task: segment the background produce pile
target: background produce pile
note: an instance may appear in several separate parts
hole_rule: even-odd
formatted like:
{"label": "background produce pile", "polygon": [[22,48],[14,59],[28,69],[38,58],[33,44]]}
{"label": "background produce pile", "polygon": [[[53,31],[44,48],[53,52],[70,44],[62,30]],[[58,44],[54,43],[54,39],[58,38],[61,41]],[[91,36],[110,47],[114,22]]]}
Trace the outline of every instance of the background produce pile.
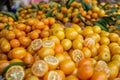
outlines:
{"label": "background produce pile", "polygon": [[19,9],[18,9],[16,13],[8,12],[3,12],[5,11],[0,12],[0,76],[0,80],[5,80],[3,79],[10,80],[119,80],[120,78],[120,39],[119,35],[120,31],[119,32],[120,26],[120,3],[115,4],[113,3],[107,3],[103,2],[98,5],[96,0],[85,0],[80,3],[74,1],[74,0],[70,0],[61,4],[55,2],[45,3],[43,2],[39,4],[32,4]]}

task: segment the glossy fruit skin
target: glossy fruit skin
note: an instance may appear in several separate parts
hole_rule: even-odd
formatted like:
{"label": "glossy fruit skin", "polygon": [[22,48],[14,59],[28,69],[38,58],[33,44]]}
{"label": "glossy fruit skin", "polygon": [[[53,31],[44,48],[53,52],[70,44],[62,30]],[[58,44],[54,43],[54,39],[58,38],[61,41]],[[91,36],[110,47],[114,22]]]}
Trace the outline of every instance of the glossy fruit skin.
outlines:
{"label": "glossy fruit skin", "polygon": [[33,64],[34,62],[34,58],[31,54],[27,52],[26,56],[23,58],[23,61],[27,64]]}
{"label": "glossy fruit skin", "polygon": [[15,33],[12,31],[8,31],[8,35],[7,33],[6,38],[8,40],[11,40],[15,38]]}
{"label": "glossy fruit skin", "polygon": [[33,31],[31,32],[30,33],[30,38],[32,39],[36,39],[40,36],[39,35],[37,32]]}
{"label": "glossy fruit skin", "polygon": [[56,56],[59,61],[60,64],[64,59],[65,61],[65,57],[64,54],[60,53],[61,54],[57,54],[56,53],[55,58]]}
{"label": "glossy fruit skin", "polygon": [[67,39],[63,39],[61,42],[62,46],[63,46],[64,50],[68,50],[72,47],[72,43],[71,40]]}
{"label": "glossy fruit skin", "polygon": [[90,49],[86,47],[83,47],[82,50],[84,54],[85,58],[90,58],[93,53],[91,53]]}
{"label": "glossy fruit skin", "polygon": [[93,29],[90,27],[86,28],[85,28],[82,33],[84,37],[89,36],[87,35],[93,34]]}
{"label": "glossy fruit skin", "polygon": [[71,28],[75,29],[78,33],[82,33],[82,31],[80,26],[76,24],[72,24]]}
{"label": "glossy fruit skin", "polygon": [[56,44],[54,45],[59,45],[60,43],[60,41],[58,37],[54,36],[50,36],[49,39],[50,40],[54,42]]}
{"label": "glossy fruit skin", "polygon": [[10,43],[5,39],[3,39],[0,44],[0,47],[3,52],[9,52],[11,48]]}
{"label": "glossy fruit skin", "polygon": [[4,29],[5,25],[1,23],[0,24],[0,30]]}
{"label": "glossy fruit skin", "polygon": [[40,58],[43,58],[50,55],[53,56],[55,54],[54,50],[50,48],[44,48],[46,47],[42,48],[39,50],[38,50],[37,54],[39,54]]}
{"label": "glossy fruit skin", "polygon": [[5,60],[0,60],[0,73],[10,64],[9,61]]}
{"label": "glossy fruit skin", "polygon": [[9,62],[11,63],[20,62],[24,62],[20,59],[13,59]]}
{"label": "glossy fruit skin", "polygon": [[0,53],[0,60],[7,60],[8,58],[6,54],[2,53]]}
{"label": "glossy fruit skin", "polygon": [[111,60],[111,56],[109,52],[105,51],[101,51],[98,56],[99,60],[105,60],[103,61],[109,62]]}
{"label": "glossy fruit skin", "polygon": [[27,80],[38,80],[40,79],[36,76],[31,76],[26,79]]}
{"label": "glossy fruit skin", "polygon": [[[79,79],[89,79],[91,76],[92,78],[92,76],[94,72],[93,65],[92,67],[92,62],[90,60],[84,59],[79,62],[77,76],[78,74]],[[83,75],[83,73],[84,73],[84,74]]]}
{"label": "glossy fruit skin", "polygon": [[17,29],[24,31],[26,29],[26,25],[24,24],[18,24],[17,27]]}
{"label": "glossy fruit skin", "polygon": [[12,39],[10,42],[10,44],[12,48],[19,47],[20,45],[20,44],[19,40],[15,39]]}
{"label": "glossy fruit skin", "polygon": [[63,53],[64,51],[63,46],[61,45],[56,45],[54,50],[56,54]]}
{"label": "glossy fruit skin", "polygon": [[14,48],[9,52],[11,53],[13,58],[16,59],[23,59],[26,55],[27,54],[26,50],[22,47],[16,47],[18,48]]}
{"label": "glossy fruit skin", "polygon": [[53,32],[53,36],[54,35],[60,39],[61,40],[63,40],[65,38],[65,34],[64,31],[58,30],[56,30]]}
{"label": "glossy fruit skin", "polygon": [[74,71],[75,67],[75,65],[73,61],[71,60],[65,60],[60,63],[60,68],[66,75],[70,74]]}
{"label": "glossy fruit skin", "polygon": [[81,39],[76,39],[74,40],[73,41],[73,48],[76,49],[82,49],[83,46],[81,41],[79,40]]}
{"label": "glossy fruit skin", "polygon": [[76,76],[72,75],[70,75],[66,77],[65,80],[79,80]]}
{"label": "glossy fruit skin", "polygon": [[116,78],[116,77],[118,74],[119,69],[118,66],[112,63],[110,64],[108,64],[108,66],[110,70],[110,75],[109,79],[112,80],[115,78]]}
{"label": "glossy fruit skin", "polygon": [[111,42],[115,42],[118,41],[119,36],[117,36],[119,35],[115,33],[111,33],[109,36],[109,38]]}
{"label": "glossy fruit skin", "polygon": [[[88,66],[83,66],[85,67],[81,66],[83,67],[78,68],[78,73],[77,73],[79,78],[82,79],[89,79],[93,74],[93,68]],[[81,72],[85,71],[84,72],[84,73]],[[86,72],[86,70],[87,70],[87,71]]]}
{"label": "glossy fruit skin", "polygon": [[101,37],[100,43],[103,44],[108,45],[110,42],[109,38],[105,37]]}
{"label": "glossy fruit skin", "polygon": [[18,38],[22,36],[24,36],[23,32],[18,29],[15,29],[14,31],[16,39],[17,38]]}
{"label": "glossy fruit skin", "polygon": [[117,54],[117,55],[112,56],[112,60],[114,61],[115,60],[120,61],[120,55]]}
{"label": "glossy fruit skin", "polygon": [[108,80],[108,79],[105,73],[103,72],[95,72],[91,78],[90,80]]}
{"label": "glossy fruit skin", "polygon": [[98,26],[96,24],[93,28],[93,31],[96,33],[100,33],[101,32],[101,28]]}
{"label": "glossy fruit skin", "polygon": [[19,38],[19,41],[21,45],[26,47],[30,45],[31,41],[32,40],[28,37],[25,37],[23,36]]}
{"label": "glossy fruit skin", "polygon": [[66,33],[66,38],[72,40],[76,39],[78,35],[77,31],[74,31],[76,30],[72,28],[67,28],[66,31],[65,35]]}

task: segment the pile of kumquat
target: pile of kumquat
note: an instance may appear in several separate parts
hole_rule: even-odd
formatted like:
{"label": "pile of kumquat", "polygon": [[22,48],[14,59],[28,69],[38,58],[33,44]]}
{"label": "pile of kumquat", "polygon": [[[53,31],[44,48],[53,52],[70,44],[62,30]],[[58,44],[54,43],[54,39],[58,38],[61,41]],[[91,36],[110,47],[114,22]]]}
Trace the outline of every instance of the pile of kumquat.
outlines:
{"label": "pile of kumquat", "polygon": [[[113,32],[107,32],[107,28],[102,26],[100,23],[106,19],[109,23],[106,27],[112,26],[111,19],[109,15],[113,16],[113,15],[105,13],[103,9],[99,8],[104,6],[106,4],[101,2],[101,6],[97,6],[97,0],[92,0],[92,4],[93,6],[91,10],[85,11],[82,7],[83,4],[88,5],[90,0],[83,0],[86,2],[82,4],[74,1],[70,4],[69,8],[58,3],[52,2],[52,5],[40,3],[39,10],[37,5],[33,4],[20,9],[18,17],[12,13],[8,13],[4,12],[0,13],[0,80],[120,80],[120,37],[117,33]],[[119,18],[118,11],[112,14],[118,15],[114,19],[119,28],[119,20],[116,18]],[[89,23],[93,25],[87,25],[86,25],[85,21],[88,24],[88,21],[92,21]],[[118,8],[119,6],[112,6],[112,8]],[[96,21],[94,20],[98,21],[96,24],[90,23]],[[63,25],[68,23],[68,21],[70,25]],[[51,16],[51,9],[53,14]],[[91,6],[90,3],[89,7]],[[57,8],[62,7],[59,9]]]}

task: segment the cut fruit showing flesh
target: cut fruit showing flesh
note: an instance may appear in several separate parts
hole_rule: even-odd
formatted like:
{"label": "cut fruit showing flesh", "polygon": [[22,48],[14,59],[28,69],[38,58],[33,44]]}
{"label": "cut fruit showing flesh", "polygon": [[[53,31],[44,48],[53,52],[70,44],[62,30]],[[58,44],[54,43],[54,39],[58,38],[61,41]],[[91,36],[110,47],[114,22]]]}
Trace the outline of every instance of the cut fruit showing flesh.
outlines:
{"label": "cut fruit showing flesh", "polygon": [[61,80],[59,78],[59,74],[55,71],[50,71],[45,75],[44,80]]}
{"label": "cut fruit showing flesh", "polygon": [[25,75],[25,73],[23,67],[19,66],[13,66],[9,68],[6,73],[6,80],[23,80]]}
{"label": "cut fruit showing flesh", "polygon": [[90,38],[86,38],[84,42],[84,46],[88,47],[89,48],[93,47],[94,45],[95,47],[95,43],[94,39]]}
{"label": "cut fruit showing flesh", "polygon": [[31,44],[32,49],[35,51],[41,48],[42,46],[42,40],[40,39],[36,39],[32,41]]}
{"label": "cut fruit showing flesh", "polygon": [[59,60],[54,56],[46,56],[44,59],[44,61],[48,64],[49,68],[49,70],[53,70],[56,69],[59,64]]}
{"label": "cut fruit showing flesh", "polygon": [[43,60],[39,60],[35,62],[32,67],[31,70],[34,75],[39,77],[43,77],[48,71],[48,67],[47,63]]}
{"label": "cut fruit showing flesh", "polygon": [[43,45],[42,43],[43,47],[50,48],[55,48],[55,43],[51,40],[47,40],[43,41]]}
{"label": "cut fruit showing flesh", "polygon": [[78,49],[74,49],[76,50],[73,50],[70,54],[74,62],[78,62],[84,59],[84,55],[82,51]]}
{"label": "cut fruit showing flesh", "polygon": [[102,61],[98,61],[95,66],[95,71],[101,72],[105,72],[108,78],[110,75],[110,70],[106,62],[101,60]]}

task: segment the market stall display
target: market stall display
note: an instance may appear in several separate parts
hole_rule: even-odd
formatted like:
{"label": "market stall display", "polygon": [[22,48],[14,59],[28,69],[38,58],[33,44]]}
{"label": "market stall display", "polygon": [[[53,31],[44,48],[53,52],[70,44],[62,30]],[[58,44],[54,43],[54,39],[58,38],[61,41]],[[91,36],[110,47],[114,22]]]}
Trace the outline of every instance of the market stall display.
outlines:
{"label": "market stall display", "polygon": [[98,5],[96,0],[85,0],[80,3],[73,0],[70,0],[61,4],[56,2],[52,2],[48,3],[42,2],[38,4],[34,4],[28,5],[22,8],[17,9],[16,13],[2,11],[0,14],[0,76],[0,80],[5,80],[3,79],[10,80],[119,80],[120,78],[120,38],[119,34],[120,24],[119,18],[120,20],[120,3],[114,4],[116,3],[107,3],[103,2]]}

